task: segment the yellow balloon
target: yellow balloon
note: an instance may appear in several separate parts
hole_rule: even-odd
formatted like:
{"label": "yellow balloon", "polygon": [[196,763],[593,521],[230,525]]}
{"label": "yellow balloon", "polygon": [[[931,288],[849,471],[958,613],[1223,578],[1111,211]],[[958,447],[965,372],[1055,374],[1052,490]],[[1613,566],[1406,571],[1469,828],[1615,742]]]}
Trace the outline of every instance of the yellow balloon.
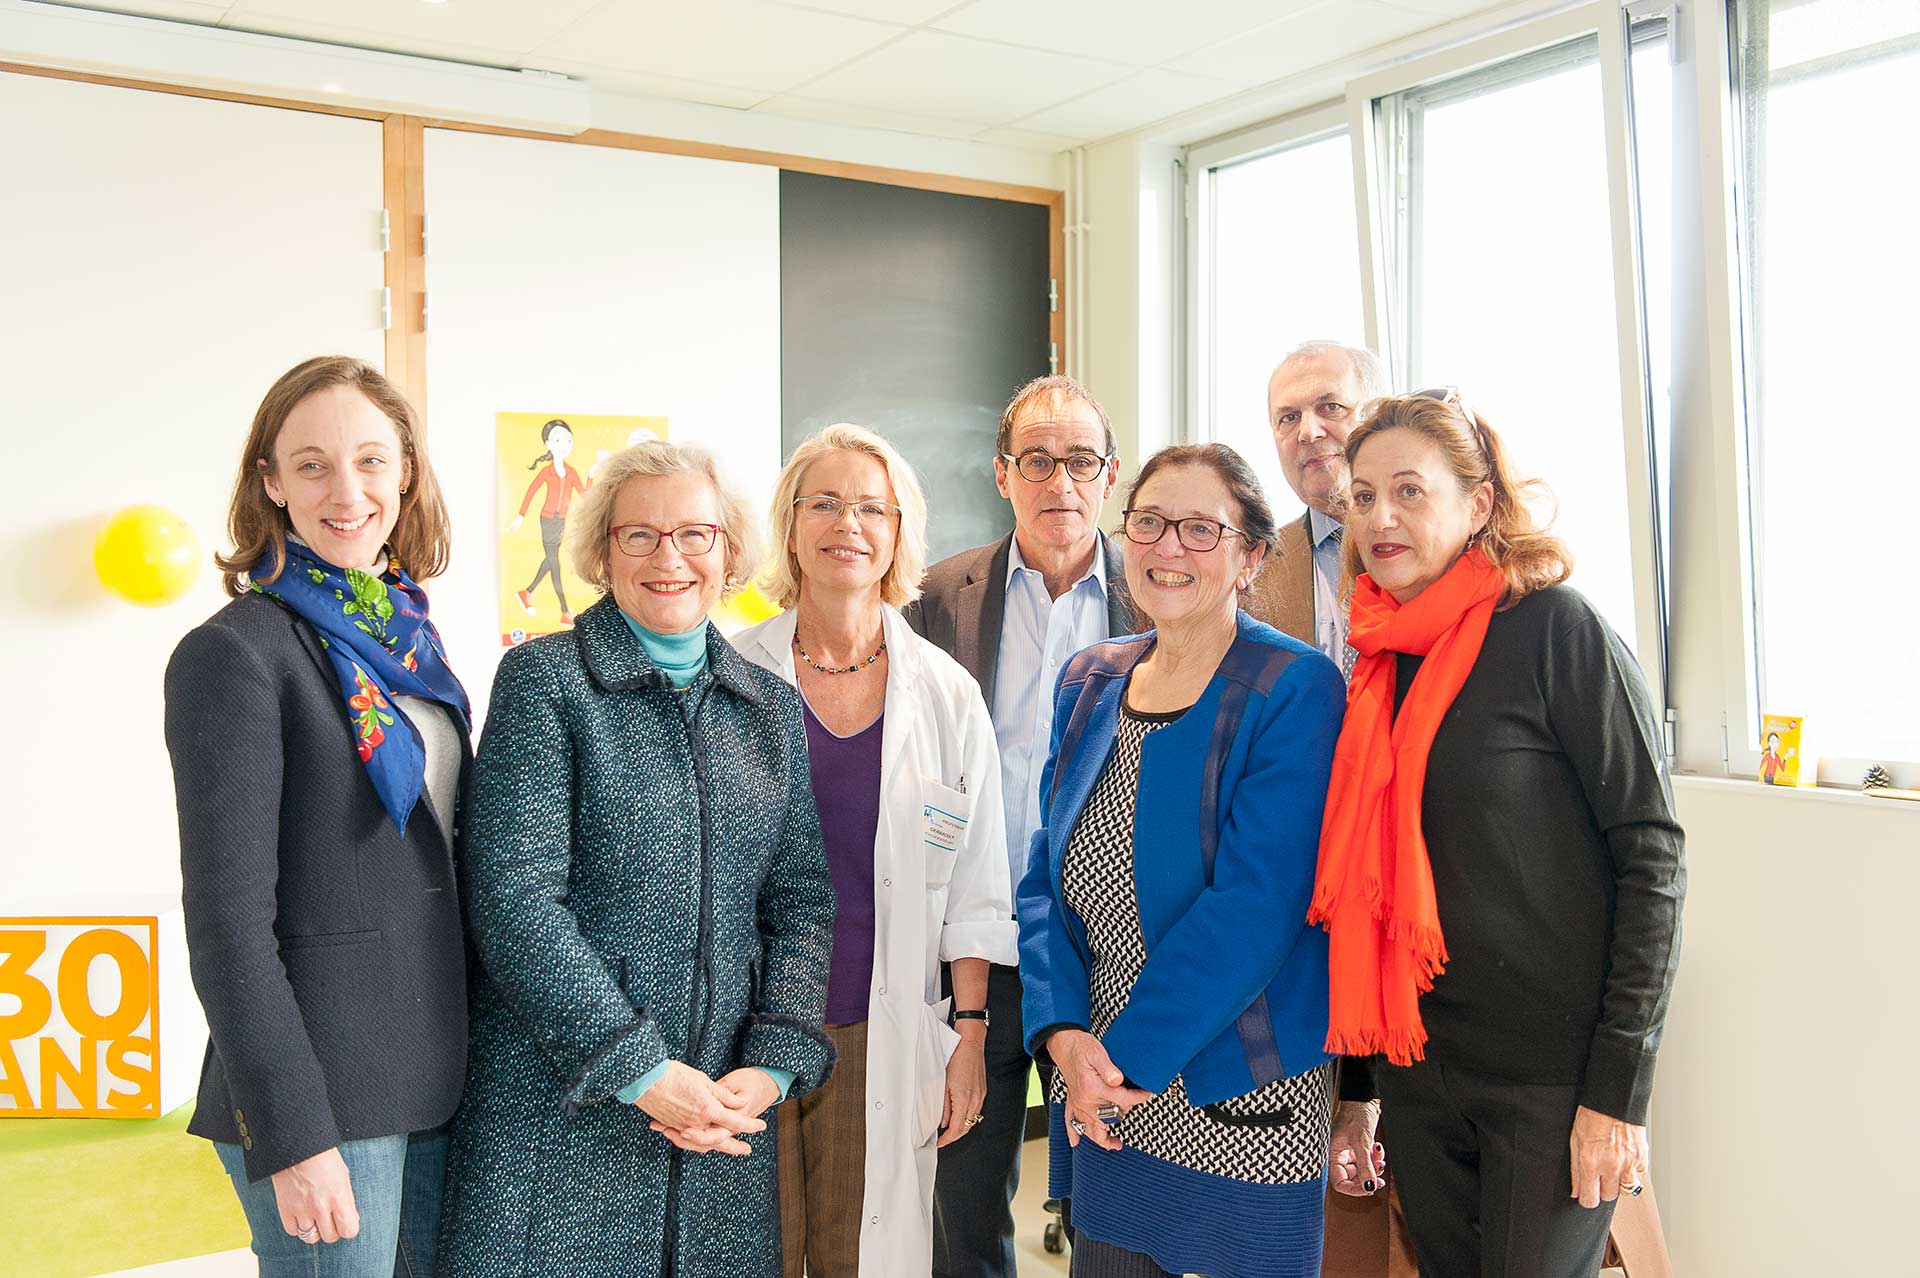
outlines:
{"label": "yellow balloon", "polygon": [[94,549],[94,564],[102,584],[134,604],[152,608],[180,599],[192,585],[201,564],[201,546],[195,533],[177,514],[156,505],[135,505],[119,511],[110,519],[97,538]]}
{"label": "yellow balloon", "polygon": [[724,633],[733,633],[759,623],[779,614],[782,610],[763,594],[756,584],[749,584],[737,594],[721,603],[715,610],[714,619]]}

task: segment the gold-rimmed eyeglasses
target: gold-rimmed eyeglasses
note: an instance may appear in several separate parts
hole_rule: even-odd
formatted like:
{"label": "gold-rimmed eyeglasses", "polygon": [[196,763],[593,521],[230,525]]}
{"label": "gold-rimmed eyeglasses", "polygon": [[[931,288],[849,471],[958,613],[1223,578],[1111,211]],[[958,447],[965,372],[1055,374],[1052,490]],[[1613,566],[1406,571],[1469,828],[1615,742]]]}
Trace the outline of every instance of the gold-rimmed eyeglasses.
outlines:
{"label": "gold-rimmed eyeglasses", "polygon": [[902,512],[898,505],[873,499],[851,502],[829,494],[814,494],[795,497],[793,505],[805,515],[827,521],[838,520],[843,512],[851,506],[860,524],[877,526]]}

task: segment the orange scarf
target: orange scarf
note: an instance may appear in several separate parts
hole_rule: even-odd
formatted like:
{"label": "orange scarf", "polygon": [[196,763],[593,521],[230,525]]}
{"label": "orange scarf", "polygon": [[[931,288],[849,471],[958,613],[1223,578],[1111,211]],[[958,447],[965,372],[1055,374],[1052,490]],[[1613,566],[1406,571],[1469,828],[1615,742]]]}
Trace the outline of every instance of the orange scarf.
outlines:
{"label": "orange scarf", "polygon": [[[1348,708],[1336,749],[1308,921],[1325,927],[1330,935],[1330,1012],[1327,1051],[1358,1055],[1385,1052],[1396,1065],[1423,1058],[1426,1036],[1417,1003],[1447,962],[1420,813],[1429,753],[1439,725],[1476,662],[1493,612],[1505,588],[1504,576],[1480,548],[1471,548],[1441,577],[1403,607],[1363,573],[1354,585],[1348,641],[1359,655],[1349,685]],[[1395,717],[1396,653],[1426,656],[1399,713]]]}

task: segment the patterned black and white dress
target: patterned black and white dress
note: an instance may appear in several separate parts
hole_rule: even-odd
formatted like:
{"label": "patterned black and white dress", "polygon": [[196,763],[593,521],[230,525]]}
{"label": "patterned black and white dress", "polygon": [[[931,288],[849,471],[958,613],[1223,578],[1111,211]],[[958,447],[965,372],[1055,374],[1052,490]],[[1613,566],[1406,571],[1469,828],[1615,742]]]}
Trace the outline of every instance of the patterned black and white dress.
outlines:
{"label": "patterned black and white dress", "polygon": [[[1206,1200],[1210,1178],[1223,1178],[1249,1186],[1269,1186],[1286,1201],[1310,1191],[1317,1199],[1325,1172],[1333,1102],[1333,1064],[1279,1079],[1219,1104],[1197,1107],[1189,1101],[1182,1078],[1126,1115],[1115,1129],[1128,1148],[1192,1176],[1196,1201]],[[1146,714],[1122,706],[1114,748],[1074,827],[1063,858],[1061,890],[1066,905],[1084,925],[1090,957],[1091,1032],[1100,1037],[1124,1009],[1147,958],[1134,876],[1133,837],[1143,743],[1146,737],[1184,713]],[[1234,1257],[1223,1262],[1218,1273],[1273,1275],[1319,1272],[1318,1252],[1310,1258],[1291,1256]],[[1056,1073],[1051,1082],[1050,1103],[1064,1104],[1065,1085]],[[1077,1207],[1086,1193],[1102,1190],[1077,1181],[1074,1192]],[[1126,1206],[1136,1212],[1146,1205],[1137,1202]]]}

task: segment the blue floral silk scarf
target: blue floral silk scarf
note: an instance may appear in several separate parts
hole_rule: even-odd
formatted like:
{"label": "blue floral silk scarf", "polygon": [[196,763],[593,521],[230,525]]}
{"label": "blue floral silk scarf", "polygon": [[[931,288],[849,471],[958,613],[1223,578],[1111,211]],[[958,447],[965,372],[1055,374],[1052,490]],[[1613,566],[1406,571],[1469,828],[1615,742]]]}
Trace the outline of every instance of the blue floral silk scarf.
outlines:
{"label": "blue floral silk scarf", "polygon": [[[252,589],[279,601],[316,629],[335,673],[361,760],[382,803],[402,833],[424,785],[425,751],[418,731],[392,699],[397,694],[432,699],[454,711],[463,734],[470,732],[470,704],[463,687],[449,666],[440,637],[429,617],[426,593],[402,570],[391,567],[377,576],[355,569],[341,569],[319,558],[304,544],[289,540],[285,570],[271,584],[252,583]],[[262,575],[271,569],[271,554],[255,570]]]}

